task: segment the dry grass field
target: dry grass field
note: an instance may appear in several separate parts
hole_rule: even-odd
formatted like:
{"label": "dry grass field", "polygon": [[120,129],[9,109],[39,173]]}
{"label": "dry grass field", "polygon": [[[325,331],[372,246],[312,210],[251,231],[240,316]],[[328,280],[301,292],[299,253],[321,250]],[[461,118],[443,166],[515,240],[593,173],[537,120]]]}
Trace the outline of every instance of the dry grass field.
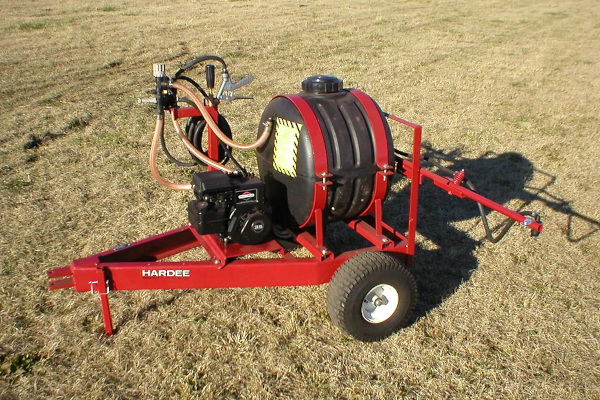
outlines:
{"label": "dry grass field", "polygon": [[[158,1],[127,0],[110,2],[3,0],[0,5],[0,91],[3,107],[0,137],[0,399],[396,399],[600,399],[600,193],[598,176],[600,145],[600,4],[597,0],[463,1],[304,0]],[[253,139],[263,107],[277,94],[298,92],[303,78],[320,73],[335,75],[376,99],[384,110],[423,126],[428,149],[450,168],[464,168],[482,193],[508,206],[541,212],[546,230],[537,240],[516,227],[498,244],[487,243],[473,203],[450,197],[430,185],[423,186],[415,274],[420,292],[414,323],[384,341],[366,344],[345,337],[329,320],[325,301],[327,287],[119,292],[110,295],[117,335],[104,337],[97,296],[67,290],[48,292],[45,271],[75,259],[184,225],[189,194],[167,191],[152,180],[146,163],[154,121],[152,108],[135,104],[153,84],[152,62],[165,62],[169,74],[197,55],[216,54],[225,58],[235,78],[252,73],[256,80],[240,92],[255,97],[221,106],[239,142]],[[406,186],[399,178],[386,207],[387,221],[404,230]],[[331,241],[341,248],[353,245],[353,239],[332,228]],[[172,178],[185,181],[191,174],[164,163],[160,168]],[[397,146],[407,150],[406,131],[394,129]],[[253,170],[253,153],[239,156]]]}

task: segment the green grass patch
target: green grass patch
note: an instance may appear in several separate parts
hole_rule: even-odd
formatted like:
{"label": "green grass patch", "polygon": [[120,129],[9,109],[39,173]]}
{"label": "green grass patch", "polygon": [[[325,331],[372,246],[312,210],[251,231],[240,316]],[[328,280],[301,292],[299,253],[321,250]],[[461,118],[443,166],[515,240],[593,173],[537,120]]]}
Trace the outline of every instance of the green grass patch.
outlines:
{"label": "green grass patch", "polygon": [[[66,25],[73,22],[73,19],[61,19],[43,18],[39,18],[33,20],[21,22],[16,25],[17,29],[24,32],[41,30],[56,26]],[[13,24],[13,28],[15,27]]]}
{"label": "green grass patch", "polygon": [[41,21],[35,21],[25,22],[18,24],[18,29],[24,31],[30,31],[43,29],[50,25],[49,21],[43,20],[39,20]]}
{"label": "green grass patch", "polygon": [[22,193],[25,189],[31,185],[31,182],[16,178],[13,178],[2,184],[2,186],[3,190],[9,193],[16,194]]}
{"label": "green grass patch", "polygon": [[6,376],[22,374],[27,374],[31,372],[37,362],[41,361],[41,356],[37,354],[18,354],[11,357],[6,355],[0,355],[0,376]]}
{"label": "green grass patch", "polygon": [[64,129],[67,130],[71,130],[84,128],[84,127],[88,126],[92,118],[92,114],[85,114],[85,115],[77,117],[75,117],[68,121],[68,122]]}
{"label": "green grass patch", "polygon": [[103,6],[98,10],[105,12],[114,12],[119,10],[120,8],[117,6],[112,4],[108,4]]}

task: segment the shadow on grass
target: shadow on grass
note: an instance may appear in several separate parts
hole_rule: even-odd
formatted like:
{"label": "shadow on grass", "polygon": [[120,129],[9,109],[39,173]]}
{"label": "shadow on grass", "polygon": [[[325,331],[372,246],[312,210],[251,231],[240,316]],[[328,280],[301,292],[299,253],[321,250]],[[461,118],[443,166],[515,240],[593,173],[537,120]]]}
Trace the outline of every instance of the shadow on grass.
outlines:
{"label": "shadow on grass", "polygon": [[130,322],[135,321],[144,320],[149,313],[156,312],[161,308],[170,306],[182,297],[190,292],[189,290],[180,290],[172,292],[169,297],[159,300],[153,300],[147,303],[138,310],[128,312],[119,319],[114,326],[114,334],[118,333],[122,329]]}
{"label": "shadow on grass", "polygon": [[[427,181],[420,190],[418,231],[425,239],[424,244],[416,248],[414,274],[419,286],[419,301],[414,318],[421,318],[431,310],[437,307],[449,296],[455,292],[462,283],[468,280],[478,265],[478,261],[474,254],[477,248],[485,238],[485,231],[480,223],[467,229],[477,229],[472,236],[455,227],[455,223],[479,217],[478,205],[473,201],[451,196]],[[465,170],[468,178],[476,187],[479,193],[500,204],[504,204],[513,199],[523,200],[518,211],[523,211],[531,201],[525,190],[527,182],[532,181],[535,170],[531,162],[518,153],[510,153],[498,154],[488,153],[474,159],[464,158],[457,149],[446,153],[435,151],[425,144],[426,155],[454,171]],[[408,193],[400,193],[395,197],[399,201],[407,202]],[[424,168],[431,167],[425,162]],[[444,176],[439,170],[434,172]],[[493,212],[486,210],[488,215]]]}
{"label": "shadow on grass", "polygon": [[[448,297],[453,294],[462,283],[468,280],[479,264],[474,251],[485,239],[485,232],[480,221],[467,228],[476,230],[473,236],[454,227],[455,223],[479,217],[479,211],[475,202],[467,199],[459,199],[434,186],[429,180],[425,179],[419,194],[419,215],[417,231],[423,238],[417,247],[415,257],[415,268],[411,270],[418,283],[419,298],[414,318],[419,319],[438,306]],[[550,194],[548,189],[557,179],[549,173],[535,169],[531,162],[520,154],[511,152],[502,154],[488,153],[474,159],[464,158],[459,149],[446,152],[436,151],[424,143],[425,154],[453,171],[465,170],[467,178],[476,186],[478,193],[500,204],[516,199],[520,200],[517,211],[525,211],[534,200],[540,201],[553,210],[565,214],[567,218],[565,232],[567,239],[572,242],[582,241],[600,230],[600,222],[575,212],[568,201]],[[398,191],[390,193],[384,205],[384,221],[402,232],[407,228],[409,185]],[[333,228],[333,240],[328,244],[335,252],[368,246],[365,240],[346,230],[343,234],[338,228]],[[587,229],[576,237],[573,235],[572,222],[577,219],[586,225]],[[425,161],[423,167],[444,175]],[[543,180],[541,187],[534,187],[531,182]],[[491,225],[493,231],[503,224]],[[493,212],[486,210],[488,215]],[[482,239],[473,239],[478,236]]]}
{"label": "shadow on grass", "polygon": [[518,199],[522,201],[520,211],[534,201],[541,201],[547,207],[565,216],[565,223],[562,230],[567,240],[574,243],[585,240],[600,231],[600,221],[594,219],[578,212],[573,208],[571,201],[552,194],[549,189],[556,182],[556,176],[548,172],[537,169],[525,158],[517,153],[505,153],[500,155],[490,152],[476,159],[463,159],[459,150],[455,150],[448,152],[433,150],[429,145],[425,144],[426,155],[446,162],[452,170],[466,169],[469,178],[476,182],[478,191],[499,203],[513,199]]}

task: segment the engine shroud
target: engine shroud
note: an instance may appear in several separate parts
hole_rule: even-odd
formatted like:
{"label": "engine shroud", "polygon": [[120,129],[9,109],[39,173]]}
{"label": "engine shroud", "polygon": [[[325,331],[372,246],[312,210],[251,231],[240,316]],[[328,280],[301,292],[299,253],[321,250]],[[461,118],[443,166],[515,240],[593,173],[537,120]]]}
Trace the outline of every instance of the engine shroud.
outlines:
{"label": "engine shroud", "polygon": [[[260,136],[262,124],[272,117],[274,121],[274,133],[264,145],[256,150],[260,177],[265,182],[265,197],[273,212],[273,217],[278,223],[291,228],[312,226],[313,222],[313,210],[322,208],[324,223],[353,218],[369,211],[375,199],[384,198],[389,189],[391,178],[378,183],[384,190],[375,190],[377,172],[388,169],[393,165],[393,145],[389,126],[380,108],[369,96],[355,89],[342,89],[342,81],[335,77],[320,75],[305,79],[302,85],[304,91],[294,95],[281,95],[272,99],[262,114],[259,129]],[[326,201],[319,204],[317,191],[326,189],[318,184],[326,178],[327,193]]]}
{"label": "engine shroud", "polygon": [[223,239],[242,244],[257,244],[262,242],[270,235],[271,227],[271,221],[264,203],[264,183],[256,177],[229,176],[220,171],[209,171],[194,174],[192,182],[196,199],[189,202],[188,207],[188,215],[190,223],[200,234],[220,234]]}

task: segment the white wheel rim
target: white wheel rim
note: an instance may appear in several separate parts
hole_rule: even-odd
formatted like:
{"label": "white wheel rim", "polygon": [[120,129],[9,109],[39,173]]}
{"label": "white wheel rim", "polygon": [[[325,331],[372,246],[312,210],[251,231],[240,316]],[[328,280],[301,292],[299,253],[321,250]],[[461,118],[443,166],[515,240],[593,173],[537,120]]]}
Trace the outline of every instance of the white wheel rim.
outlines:
{"label": "white wheel rim", "polygon": [[361,307],[361,313],[363,318],[370,323],[380,323],[385,321],[391,317],[397,309],[399,302],[399,296],[397,291],[393,286],[385,284],[380,284],[371,289],[364,298]]}

